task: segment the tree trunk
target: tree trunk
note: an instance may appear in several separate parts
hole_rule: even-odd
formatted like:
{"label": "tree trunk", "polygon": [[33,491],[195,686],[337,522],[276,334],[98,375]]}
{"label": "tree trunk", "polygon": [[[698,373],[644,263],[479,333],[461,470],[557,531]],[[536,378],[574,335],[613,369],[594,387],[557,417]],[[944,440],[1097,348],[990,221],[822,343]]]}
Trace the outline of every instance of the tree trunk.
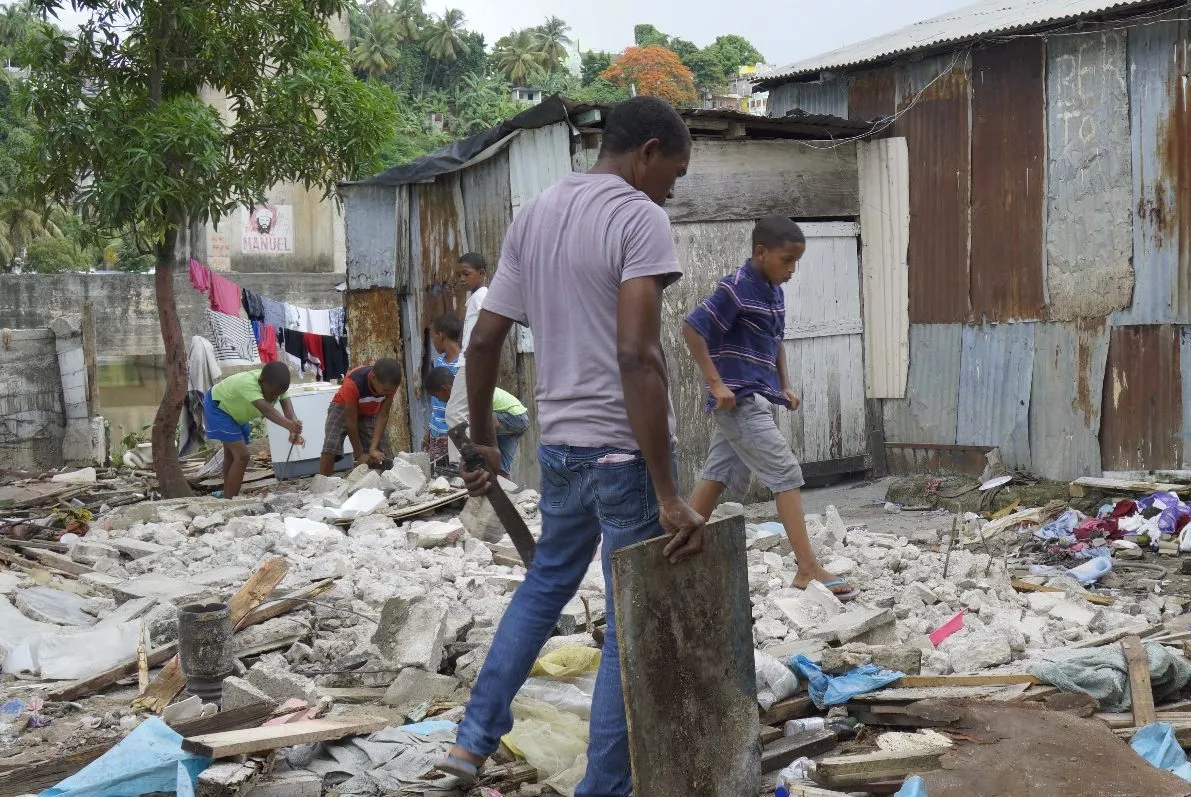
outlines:
{"label": "tree trunk", "polygon": [[173,288],[173,278],[176,253],[177,231],[176,226],[168,231],[156,251],[155,290],[165,354],[166,374],[166,389],[154,420],[151,436],[154,466],[160,491],[165,498],[189,497],[194,494],[183,474],[177,451],[176,433],[182,405],[188,387],[188,371],[186,353]]}

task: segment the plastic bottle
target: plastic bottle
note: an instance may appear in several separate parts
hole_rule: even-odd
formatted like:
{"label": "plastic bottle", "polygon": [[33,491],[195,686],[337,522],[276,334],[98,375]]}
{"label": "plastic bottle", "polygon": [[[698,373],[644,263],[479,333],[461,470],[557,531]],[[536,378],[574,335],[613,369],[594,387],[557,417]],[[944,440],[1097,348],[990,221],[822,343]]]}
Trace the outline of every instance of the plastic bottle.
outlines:
{"label": "plastic bottle", "polygon": [[788,737],[800,733],[823,730],[827,725],[827,719],[820,717],[811,717],[803,719],[795,719],[787,721],[784,726],[784,735]]}
{"label": "plastic bottle", "polygon": [[815,770],[815,762],[809,758],[803,757],[793,762],[779,773],[777,780],[775,797],[789,797],[789,790],[791,786],[809,783]]}

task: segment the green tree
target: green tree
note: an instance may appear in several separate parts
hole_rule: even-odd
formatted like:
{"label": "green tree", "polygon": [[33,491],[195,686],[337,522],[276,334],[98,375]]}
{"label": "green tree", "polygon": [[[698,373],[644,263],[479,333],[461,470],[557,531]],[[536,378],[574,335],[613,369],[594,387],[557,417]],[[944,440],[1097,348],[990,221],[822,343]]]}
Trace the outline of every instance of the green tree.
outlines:
{"label": "green tree", "polygon": [[463,12],[457,9],[449,9],[440,17],[435,17],[428,27],[426,38],[426,53],[438,61],[454,61],[467,46],[463,36],[463,26],[465,19]]}
{"label": "green tree", "polygon": [[72,271],[87,271],[90,265],[84,255],[74,241],[66,238],[45,236],[35,240],[27,246],[23,259],[24,270],[44,274],[53,274]]}
{"label": "green tree", "polygon": [[401,38],[391,17],[364,15],[358,33],[354,36],[355,42],[352,52],[352,63],[355,70],[371,79],[375,79],[393,68],[399,61]]}
{"label": "green tree", "polygon": [[502,38],[503,45],[495,53],[496,66],[505,79],[515,86],[527,86],[541,79],[544,75],[544,57],[534,36],[529,30],[521,30]]}
{"label": "green tree", "polygon": [[639,24],[634,26],[634,42],[637,47],[659,46],[669,48],[670,46],[670,37],[659,30],[654,26],[650,24]]}
{"label": "green tree", "polygon": [[714,42],[705,49],[720,62],[728,76],[734,75],[740,66],[746,66],[764,62],[764,57],[747,39],[735,34],[717,36]]}
{"label": "green tree", "polygon": [[0,9],[0,61],[0,65],[22,65],[17,51],[20,44],[26,40],[32,28],[41,22],[32,14],[31,4],[25,0],[19,0]]}
{"label": "green tree", "polygon": [[427,24],[427,18],[424,12],[422,0],[401,0],[391,14],[397,35],[404,41],[420,41],[423,27]]}
{"label": "green tree", "polygon": [[613,59],[612,54],[604,51],[593,51],[589,50],[581,54],[581,86],[589,86],[597,80],[600,74],[609,68]]}
{"label": "green tree", "polygon": [[[350,176],[356,164],[367,161],[393,127],[394,111],[380,87],[354,78],[347,51],[329,32],[326,20],[349,9],[346,0],[221,0],[69,0],[86,18],[76,33],[42,35],[31,49],[30,108],[42,132],[30,164],[43,199],[77,204],[96,229],[113,234],[132,224],[138,240],[153,245],[156,297],[167,363],[167,386],[152,429],[155,468],[161,493],[172,497],[191,493],[176,456],[175,430],[186,387],[186,361],[173,286],[179,232],[189,224],[220,220],[240,206],[257,204],[274,184],[291,181],[331,189],[338,180]],[[226,95],[235,118],[227,120],[199,97],[200,86]],[[34,0],[39,12],[55,16],[68,0]]]}
{"label": "green tree", "polygon": [[63,234],[58,225],[45,214],[33,208],[26,202],[14,196],[0,197],[0,270],[12,271],[18,259],[22,258],[28,248],[41,238],[50,237],[62,238]]}
{"label": "green tree", "polygon": [[556,16],[552,16],[547,18],[544,24],[533,31],[534,38],[542,58],[543,66],[548,70],[554,70],[560,67],[567,57],[568,53],[567,47],[571,44],[571,40],[568,36],[570,29],[566,22]]}
{"label": "green tree", "polygon": [[602,77],[597,77],[596,79],[571,94],[570,98],[577,102],[601,105],[613,105],[628,98],[628,92],[624,89],[619,87]]}

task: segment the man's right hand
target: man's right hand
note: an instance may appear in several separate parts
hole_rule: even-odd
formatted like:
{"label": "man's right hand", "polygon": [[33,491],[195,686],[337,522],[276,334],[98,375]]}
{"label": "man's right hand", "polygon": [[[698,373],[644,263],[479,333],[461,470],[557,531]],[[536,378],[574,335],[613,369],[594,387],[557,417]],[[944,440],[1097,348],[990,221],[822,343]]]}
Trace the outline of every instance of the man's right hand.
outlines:
{"label": "man's right hand", "polygon": [[715,403],[714,409],[719,410],[731,410],[735,408],[736,404],[736,398],[734,393],[722,382],[717,382],[709,386],[710,393]]}
{"label": "man's right hand", "polygon": [[703,530],[707,520],[693,510],[684,500],[677,498],[663,503],[660,512],[660,518],[663,529],[673,536],[662,552],[675,564],[703,550]]}
{"label": "man's right hand", "polygon": [[478,497],[485,495],[489,492],[500,470],[501,457],[499,448],[487,446],[476,446],[478,452],[484,457],[486,466],[473,471],[468,469],[466,463],[460,462],[460,476],[464,481],[470,495]]}

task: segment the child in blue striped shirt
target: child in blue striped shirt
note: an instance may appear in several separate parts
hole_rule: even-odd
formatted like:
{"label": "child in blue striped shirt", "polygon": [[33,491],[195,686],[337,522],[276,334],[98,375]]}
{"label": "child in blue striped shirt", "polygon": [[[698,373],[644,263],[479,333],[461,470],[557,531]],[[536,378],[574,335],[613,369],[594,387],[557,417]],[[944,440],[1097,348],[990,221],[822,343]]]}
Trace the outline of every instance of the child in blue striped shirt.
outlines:
{"label": "child in blue striped shirt", "polygon": [[[445,314],[434,319],[431,325],[431,342],[436,354],[433,360],[432,369],[442,367],[449,369],[453,376],[464,361],[461,344],[463,324],[459,317],[452,314]],[[432,462],[436,462],[447,457],[447,440],[446,401],[431,395],[431,412],[428,431],[423,440],[422,448],[430,457]]]}

